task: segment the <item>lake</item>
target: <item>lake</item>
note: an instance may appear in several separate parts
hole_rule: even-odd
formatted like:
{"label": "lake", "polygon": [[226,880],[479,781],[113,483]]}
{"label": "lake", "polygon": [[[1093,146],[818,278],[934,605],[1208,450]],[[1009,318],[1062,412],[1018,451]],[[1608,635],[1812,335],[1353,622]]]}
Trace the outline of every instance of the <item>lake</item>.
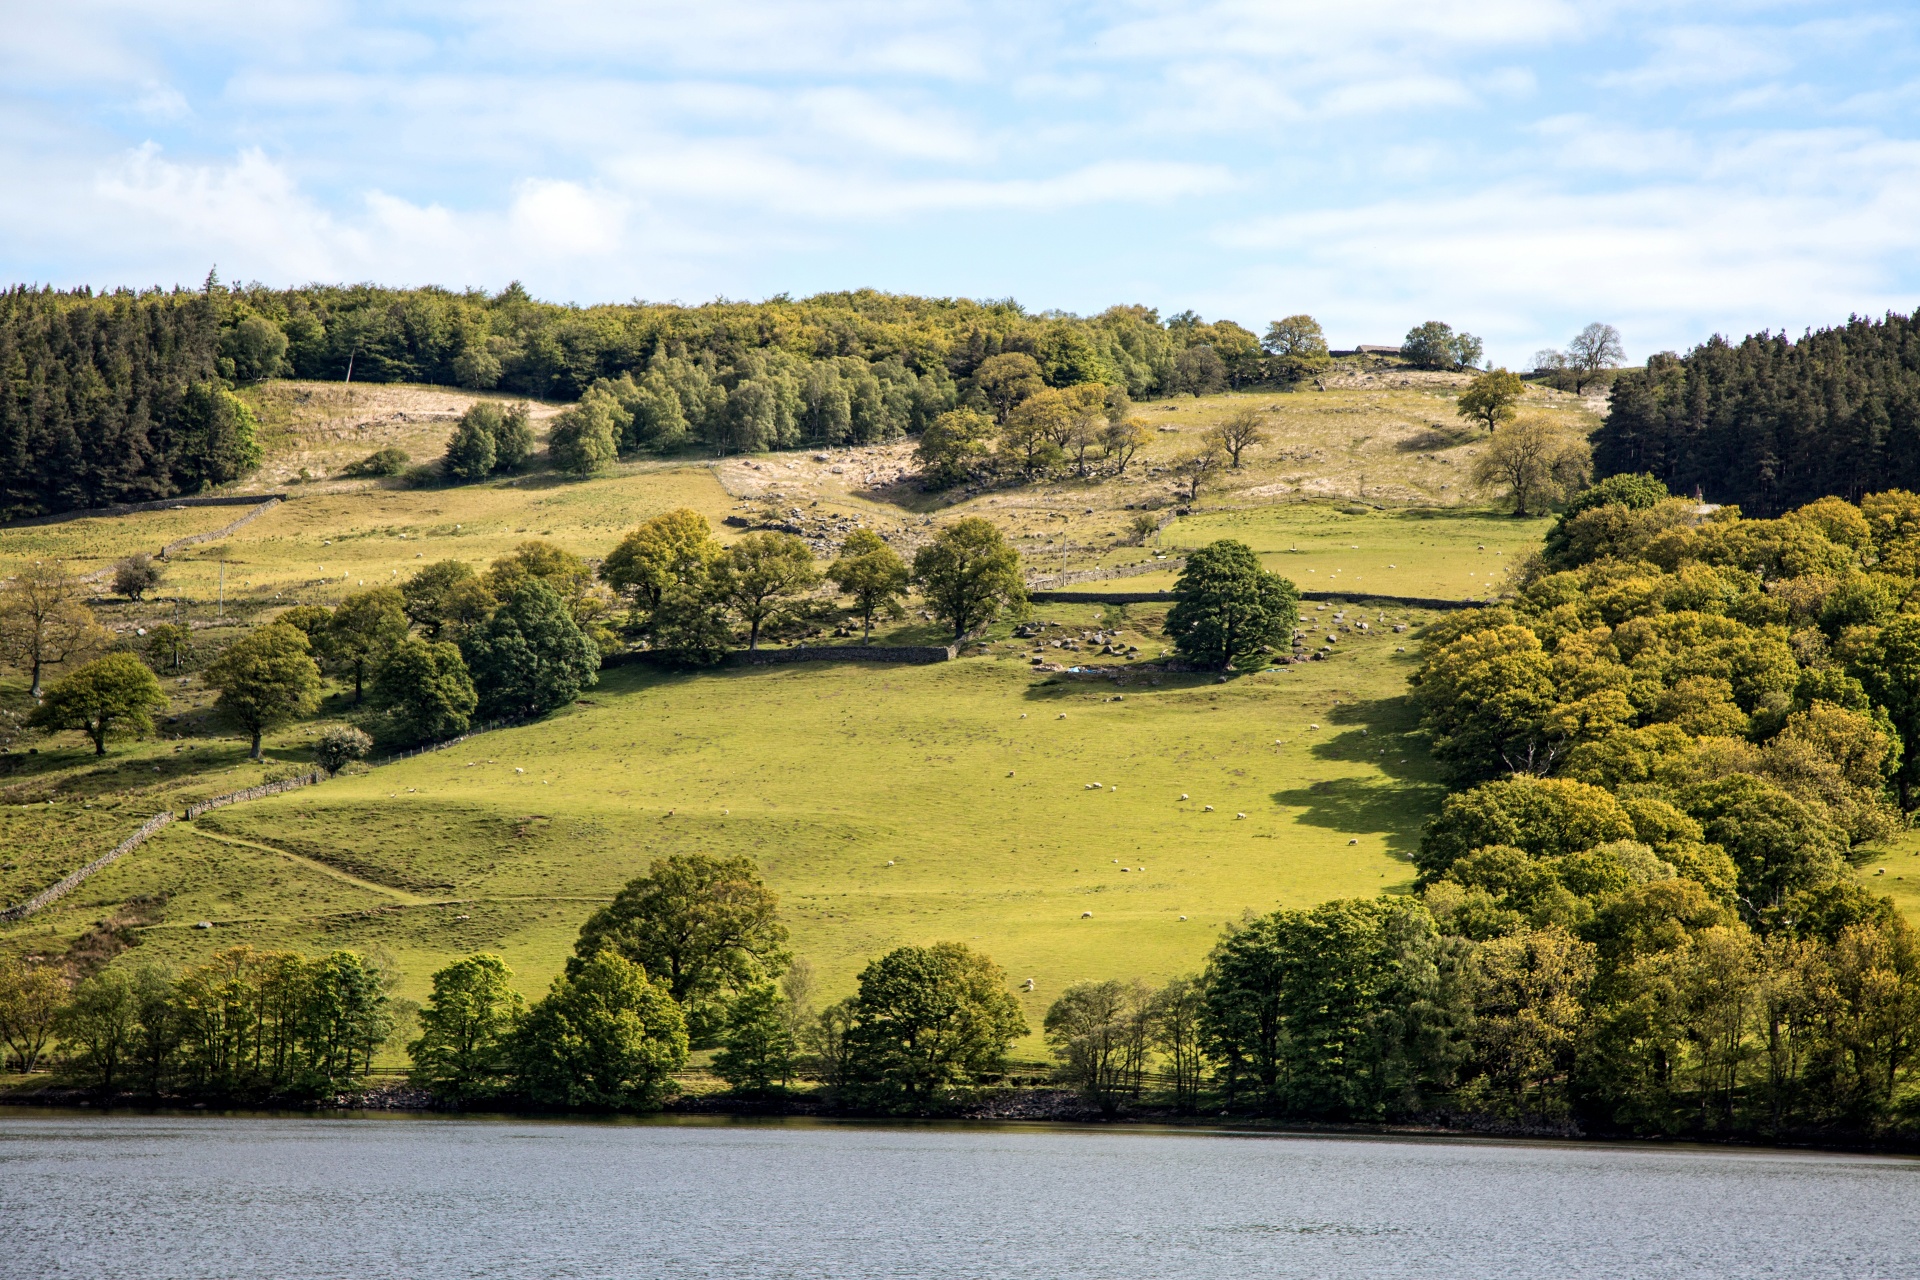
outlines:
{"label": "lake", "polygon": [[0,1274],[9,1277],[202,1278],[602,1278],[1041,1278],[1413,1277],[1462,1280],[1693,1277],[1920,1277],[1920,1163],[1900,1159],[1717,1149],[1316,1137],[1186,1131],[663,1120],[607,1123],[510,1119],[100,1116],[0,1113]]}

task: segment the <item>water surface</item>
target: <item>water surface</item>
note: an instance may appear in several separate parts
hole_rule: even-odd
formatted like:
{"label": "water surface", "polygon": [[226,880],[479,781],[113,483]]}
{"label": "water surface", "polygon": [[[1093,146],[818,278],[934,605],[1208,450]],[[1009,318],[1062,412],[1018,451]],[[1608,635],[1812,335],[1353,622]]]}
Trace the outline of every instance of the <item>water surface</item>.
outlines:
{"label": "water surface", "polygon": [[1712,1277],[1920,1277],[1920,1164],[1896,1159],[1751,1151],[1387,1140],[1031,1127],[957,1128],[817,1123],[86,1116],[0,1115],[0,1276],[264,1279],[638,1278],[987,1280],[1108,1278],[1397,1277],[1450,1280]]}

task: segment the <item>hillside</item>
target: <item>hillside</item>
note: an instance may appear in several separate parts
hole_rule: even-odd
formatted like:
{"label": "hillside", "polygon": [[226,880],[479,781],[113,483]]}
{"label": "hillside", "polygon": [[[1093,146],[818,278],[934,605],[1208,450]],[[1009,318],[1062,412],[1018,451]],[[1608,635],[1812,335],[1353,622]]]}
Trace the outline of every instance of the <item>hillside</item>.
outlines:
{"label": "hillside", "polygon": [[[1413,631],[1433,614],[1378,605],[1306,611],[1336,637],[1338,657],[1219,685],[1204,677],[1127,675],[1126,660],[1067,650],[1116,678],[1035,675],[1031,647],[1002,623],[978,655],[932,668],[802,666],[672,677],[632,667],[609,671],[580,704],[546,721],[177,825],[55,907],[0,933],[4,946],[58,952],[112,919],[143,956],[179,964],[226,945],[373,948],[395,964],[404,994],[418,999],[434,966],[475,947],[505,953],[530,994],[558,967],[581,918],[657,854],[691,848],[751,853],[783,895],[796,946],[837,994],[867,957],[895,942],[960,937],[1036,982],[1031,1017],[1068,981],[1118,973],[1164,975],[1197,967],[1221,925],[1245,911],[1406,886],[1418,831],[1441,797],[1404,693]],[[955,514],[985,514],[1016,537],[1034,575],[1135,565],[1226,534],[1242,538],[1304,588],[1460,598],[1486,594],[1544,528],[1478,506],[1461,479],[1477,440],[1454,419],[1446,376],[1374,374],[1310,390],[1180,398],[1146,407],[1156,435],[1124,479],[928,495],[906,480],[908,446],[626,463],[605,477],[573,483],[541,471],[488,484],[420,489],[335,477],[341,465],[382,446],[430,459],[472,395],[443,389],[274,383],[250,392],[269,450],[259,479],[293,495],[232,534],[175,555],[156,601],[97,601],[99,616],[125,633],[163,618],[189,620],[203,650],[292,602],[325,602],[447,556],[481,564],[534,537],[598,557],[639,519],[684,504],[720,521],[779,516],[821,539],[858,522],[908,544]],[[191,673],[167,682],[175,700],[163,739],[121,746],[97,763],[75,734],[11,756],[1,812],[14,850],[0,866],[0,899],[19,901],[157,810],[292,772],[306,760],[313,723],[271,737],[264,767],[208,715],[209,696]],[[0,572],[29,557],[64,556],[85,570],[244,514],[218,508],[163,511],[0,531]],[[1182,517],[1161,468],[1210,423],[1245,403],[1271,409],[1277,439]],[[1150,656],[1162,648],[1160,608],[1037,605],[1047,641],[1112,631]],[[1144,507],[1167,521],[1146,546],[1132,545],[1125,526]],[[1534,390],[1542,411],[1592,422],[1573,398]],[[935,629],[911,615],[880,638],[925,642]],[[1159,564],[1114,586],[1151,591],[1172,581]],[[337,688],[323,714],[348,710]]]}

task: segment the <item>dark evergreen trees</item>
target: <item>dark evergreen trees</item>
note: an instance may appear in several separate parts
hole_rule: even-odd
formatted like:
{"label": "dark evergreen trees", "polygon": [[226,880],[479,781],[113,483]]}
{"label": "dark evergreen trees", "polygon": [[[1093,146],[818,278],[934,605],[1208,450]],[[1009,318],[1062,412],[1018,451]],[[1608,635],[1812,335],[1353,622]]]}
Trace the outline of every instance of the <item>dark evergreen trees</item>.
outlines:
{"label": "dark evergreen trees", "polygon": [[1920,488],[1920,312],[1911,317],[1891,313],[1881,321],[1855,317],[1842,327],[1808,333],[1796,342],[1781,334],[1759,333],[1734,344],[1718,336],[1684,356],[1661,354],[1616,379],[1609,418],[1593,439],[1598,474],[1648,472],[1677,494],[1700,493],[1710,501],[1737,504],[1749,515],[1772,516],[1830,494],[1854,500],[1869,492],[1891,488]]}

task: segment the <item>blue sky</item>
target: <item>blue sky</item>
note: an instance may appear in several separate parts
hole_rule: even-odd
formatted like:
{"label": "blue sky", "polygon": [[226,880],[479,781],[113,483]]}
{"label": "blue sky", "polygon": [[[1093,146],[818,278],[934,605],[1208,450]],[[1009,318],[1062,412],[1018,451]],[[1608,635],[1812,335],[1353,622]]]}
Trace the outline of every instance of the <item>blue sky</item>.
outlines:
{"label": "blue sky", "polygon": [[497,288],[513,278],[554,300],[754,298],[853,287],[990,297],[1086,313],[1120,301],[1232,318],[1252,327],[1303,309],[1321,318],[1335,344],[1389,341],[1430,317],[1482,334],[1493,359],[1515,365],[1595,319],[1619,325],[1635,358],[1723,333],[1803,328],[1920,304],[1920,11],[1902,4],[1627,0],[1383,0],[1088,4],[751,0],[476,2],[0,0],[0,276],[63,285],[196,283],[215,262],[224,278],[281,284],[345,280]]}

